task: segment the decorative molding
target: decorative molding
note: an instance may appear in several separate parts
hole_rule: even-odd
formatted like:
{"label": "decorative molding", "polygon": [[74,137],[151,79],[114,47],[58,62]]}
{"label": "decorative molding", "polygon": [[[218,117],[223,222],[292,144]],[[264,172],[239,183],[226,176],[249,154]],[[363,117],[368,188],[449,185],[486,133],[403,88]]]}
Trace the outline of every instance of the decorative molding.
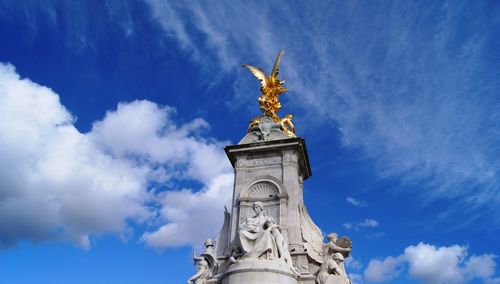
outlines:
{"label": "decorative molding", "polygon": [[283,162],[298,162],[298,157],[296,153],[292,152],[285,152],[283,156]]}
{"label": "decorative molding", "polygon": [[278,187],[274,184],[270,182],[266,182],[264,181],[262,182],[258,182],[251,186],[248,190],[248,197],[254,199],[268,198],[271,197],[278,196],[279,192],[279,191]]}
{"label": "decorative molding", "polygon": [[281,164],[282,162],[282,157],[280,156],[276,156],[274,157],[261,158],[257,158],[237,159],[236,167],[254,167],[272,165]]}

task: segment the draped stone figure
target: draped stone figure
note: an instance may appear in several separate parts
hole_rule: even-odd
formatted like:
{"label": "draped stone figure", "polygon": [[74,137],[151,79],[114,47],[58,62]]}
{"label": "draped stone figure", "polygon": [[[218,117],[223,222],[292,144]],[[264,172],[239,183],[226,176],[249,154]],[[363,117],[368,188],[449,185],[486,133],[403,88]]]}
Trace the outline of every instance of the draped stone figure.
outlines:
{"label": "draped stone figure", "polygon": [[271,260],[279,258],[277,243],[270,229],[275,225],[273,219],[263,213],[263,206],[261,202],[255,202],[252,207],[255,213],[255,215],[246,219],[243,223],[241,223],[236,241],[236,245],[240,250],[241,256],[240,260],[251,259],[266,259]]}
{"label": "draped stone figure", "polygon": [[346,237],[343,237],[339,239],[337,233],[330,233],[327,237],[329,242],[324,245],[324,253],[323,251],[324,261],[321,266],[316,279],[316,284],[350,284],[351,281],[345,270],[344,259],[348,257],[352,249],[352,243],[350,239]]}
{"label": "draped stone figure", "polygon": [[187,282],[189,284],[193,284],[191,283],[198,284],[206,284],[206,282],[211,276],[211,272],[209,268],[208,262],[204,259],[200,259],[196,261],[196,267],[197,271],[196,274],[189,278]]}
{"label": "draped stone figure", "polygon": [[343,264],[344,258],[341,253],[335,253],[322,264],[318,273],[316,281],[317,284],[351,284],[350,280],[347,276],[343,268]]}
{"label": "draped stone figure", "polygon": [[255,202],[252,207],[256,215],[248,218],[240,224],[238,235],[233,246],[233,254],[229,260],[233,263],[248,260],[279,260],[284,261],[297,276],[299,274],[293,266],[292,259],[288,250],[288,245],[279,228],[273,218],[263,213],[263,206],[262,202]]}
{"label": "draped stone figure", "polygon": [[199,256],[193,253],[193,259],[195,262],[197,271],[195,275],[190,278],[187,283],[190,284],[192,283],[197,284],[204,284],[217,272],[218,264],[215,253],[213,239],[207,239],[204,243],[205,247],[205,251]]}
{"label": "draped stone figure", "polygon": [[342,260],[340,264],[340,268],[343,272],[343,275],[347,275],[344,265],[343,260],[348,257],[352,249],[352,244],[349,238],[345,237],[339,239],[337,233],[330,233],[327,237],[329,241],[324,247],[324,253],[325,261],[332,259],[335,253],[339,253],[343,256]]}

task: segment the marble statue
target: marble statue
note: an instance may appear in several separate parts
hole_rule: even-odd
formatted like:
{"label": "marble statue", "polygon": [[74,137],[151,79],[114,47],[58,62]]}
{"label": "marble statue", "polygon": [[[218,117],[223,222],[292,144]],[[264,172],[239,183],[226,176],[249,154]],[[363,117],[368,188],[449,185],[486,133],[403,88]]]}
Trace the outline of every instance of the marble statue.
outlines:
{"label": "marble statue", "polygon": [[295,275],[300,276],[300,274],[295,268],[288,248],[288,244],[287,242],[281,233],[280,229],[279,231],[279,226],[275,225],[274,224],[271,228],[271,233],[275,239],[277,245],[279,258],[283,259],[290,269]]}
{"label": "marble statue", "polygon": [[214,247],[214,243],[212,239],[207,239],[204,243],[205,247],[205,251],[198,257],[194,253],[193,258],[196,264],[197,271],[196,274],[191,277],[188,281],[188,283],[203,284],[214,275],[216,274],[218,267],[218,263]]}
{"label": "marble statue", "polygon": [[263,206],[262,202],[256,202],[251,206],[255,214],[241,223],[239,227],[238,236],[235,240],[233,253],[230,259],[231,263],[236,263],[240,261],[260,259],[271,260],[280,260],[285,262],[289,267],[291,271],[297,275],[300,275],[293,266],[293,262],[288,249],[288,245],[279,228],[272,217],[267,216],[263,211]]}
{"label": "marble statue", "polygon": [[278,259],[278,245],[273,234],[271,232],[274,226],[276,226],[272,218],[263,213],[263,206],[261,202],[255,202],[252,207],[255,213],[255,215],[246,219],[243,223],[240,224],[236,246],[239,248],[242,254],[240,259]]}
{"label": "marble statue", "polygon": [[205,240],[205,251],[198,256],[194,255],[196,274],[189,278],[188,283],[203,284],[268,284],[272,283],[289,284],[352,284],[344,268],[344,261],[349,255],[352,249],[352,241],[346,237],[339,238],[334,232],[328,235],[328,242],[324,243],[323,231],[314,223],[304,204],[304,181],[312,176],[305,140],[296,136],[292,115],[286,115],[282,118],[277,114],[281,107],[279,97],[288,90],[283,86],[284,80],[278,79],[279,64],[284,51],[281,51],[275,61],[271,74],[267,75],[260,69],[249,65],[245,65],[260,82],[261,95],[258,100],[262,113],[250,121],[247,132],[237,145],[229,145],[224,149],[234,170],[233,196],[230,209],[224,209],[224,222],[215,240],[209,239]]}
{"label": "marble statue", "polygon": [[205,252],[209,253],[213,253],[212,254],[216,251],[214,251],[214,244],[212,239],[208,239],[204,241],[205,248]]}
{"label": "marble statue", "polygon": [[211,276],[210,270],[208,264],[208,262],[204,259],[200,259],[196,261],[196,266],[197,270],[196,274],[189,278],[187,282],[189,284],[206,284],[206,282]]}
{"label": "marble statue", "polygon": [[226,206],[224,208],[224,220],[223,225],[217,237],[215,247],[215,254],[218,256],[222,256],[228,254],[228,246],[230,230],[230,219],[231,217]]}
{"label": "marble statue", "polygon": [[334,253],[331,257],[326,260],[321,266],[316,279],[316,284],[350,284],[351,282],[347,276],[343,268],[342,269],[344,258],[341,253]]}
{"label": "marble statue", "polygon": [[346,237],[339,238],[336,233],[330,233],[327,237],[329,241],[324,246],[323,257],[324,255],[324,262],[322,263],[316,279],[316,284],[347,284],[351,283],[345,270],[344,259],[348,257],[352,249],[352,243],[350,239]]}
{"label": "marble statue", "polygon": [[253,119],[249,124],[248,132],[245,136],[238,144],[247,144],[262,141],[268,141],[284,139],[290,138],[290,133],[295,135],[291,130],[291,125],[293,125],[290,120],[286,117],[281,121],[275,122],[273,118],[265,115],[261,115]]}
{"label": "marble statue", "polygon": [[[339,245],[339,241],[340,241],[337,234],[335,233],[331,233],[327,235],[327,237],[329,241],[324,247],[324,254],[327,258],[331,257],[334,253],[339,252],[346,257],[347,257],[352,249],[351,245],[347,247],[341,246]],[[342,240],[348,240],[347,237],[343,237]]]}

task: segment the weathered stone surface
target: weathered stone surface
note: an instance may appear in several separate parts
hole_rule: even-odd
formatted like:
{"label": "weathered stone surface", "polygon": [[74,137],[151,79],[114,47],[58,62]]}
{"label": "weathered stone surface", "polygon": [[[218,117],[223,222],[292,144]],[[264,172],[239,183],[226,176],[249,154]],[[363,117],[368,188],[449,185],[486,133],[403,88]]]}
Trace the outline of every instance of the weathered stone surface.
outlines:
{"label": "weathered stone surface", "polygon": [[282,129],[282,125],[280,123],[276,123],[272,118],[268,116],[263,115],[257,118],[258,122],[257,124],[250,127],[249,131],[239,143],[240,144],[246,144],[258,142],[277,140],[286,139],[291,137],[285,133]]}
{"label": "weathered stone surface", "polygon": [[[335,264],[326,267],[322,265],[336,253],[343,252],[347,258],[349,249],[344,249],[336,244],[337,239],[331,239],[328,244],[323,244],[323,235],[308,214],[303,199],[303,181],[312,176],[304,140],[300,138],[289,138],[278,140],[271,140],[228,146],[225,150],[235,171],[233,197],[230,211],[224,214],[224,224],[217,239],[215,250],[217,261],[217,272],[203,283],[231,284],[272,283],[316,284],[322,267],[322,283],[349,283],[345,273],[342,279],[333,274],[343,271],[343,263],[338,264],[339,269],[331,269]],[[271,125],[263,131],[271,135],[274,129]]]}
{"label": "weathered stone surface", "polygon": [[221,284],[255,284],[257,283],[262,284],[274,284],[278,283],[283,284],[297,284],[297,277],[289,271],[289,269],[285,263],[276,261],[264,260],[252,260],[248,261],[244,261],[231,265],[227,271],[221,276]]}
{"label": "weathered stone surface", "polygon": [[348,278],[343,276],[335,275],[330,275],[324,283],[327,284],[351,284],[351,280]]}

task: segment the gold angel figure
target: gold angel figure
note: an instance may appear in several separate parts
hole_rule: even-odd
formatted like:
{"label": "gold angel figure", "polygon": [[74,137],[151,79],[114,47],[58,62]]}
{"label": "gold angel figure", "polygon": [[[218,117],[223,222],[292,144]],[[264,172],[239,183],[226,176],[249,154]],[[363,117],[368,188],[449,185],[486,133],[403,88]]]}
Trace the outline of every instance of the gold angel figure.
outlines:
{"label": "gold angel figure", "polygon": [[[275,61],[271,74],[267,76],[262,69],[247,64],[243,64],[243,66],[249,69],[252,73],[261,83],[260,90],[262,94],[258,99],[260,108],[264,113],[265,115],[270,117],[277,123],[281,124],[283,132],[290,136],[295,137],[295,129],[291,121],[292,116],[288,115],[282,120],[277,114],[281,107],[279,100],[279,96],[289,90],[281,85],[285,83],[285,80],[279,80],[278,76],[279,74],[279,66],[281,58],[284,54],[284,50],[281,50]],[[259,123],[259,118],[256,118],[249,123],[254,125]]]}

